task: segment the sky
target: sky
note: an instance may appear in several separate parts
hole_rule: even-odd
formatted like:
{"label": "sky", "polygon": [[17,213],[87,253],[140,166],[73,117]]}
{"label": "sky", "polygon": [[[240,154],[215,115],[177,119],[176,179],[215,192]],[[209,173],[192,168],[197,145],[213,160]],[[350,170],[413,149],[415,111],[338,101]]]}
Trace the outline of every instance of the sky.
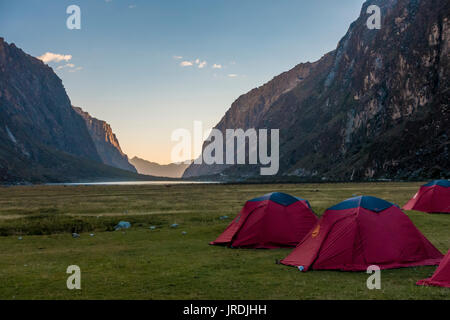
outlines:
{"label": "sky", "polygon": [[[351,24],[359,15],[364,0],[100,0],[69,1],[63,0],[0,0],[0,37],[48,63],[62,80],[73,105],[81,107],[95,117],[108,122],[117,136],[124,152],[130,157],[136,156],[163,164],[170,163],[172,149],[177,142],[171,141],[171,133],[180,127],[193,131],[194,121],[201,121],[205,131],[217,124],[234,101],[241,95],[300,63],[317,60],[326,53],[334,49]],[[81,30],[71,30],[66,27],[67,9],[71,4],[81,8]]]}

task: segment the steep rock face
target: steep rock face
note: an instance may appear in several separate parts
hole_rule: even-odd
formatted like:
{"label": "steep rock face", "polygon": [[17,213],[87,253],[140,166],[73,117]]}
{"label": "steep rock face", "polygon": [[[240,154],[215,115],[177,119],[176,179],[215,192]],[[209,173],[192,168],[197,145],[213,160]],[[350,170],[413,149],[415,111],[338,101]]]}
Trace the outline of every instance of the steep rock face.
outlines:
{"label": "steep rock face", "polygon": [[[215,128],[218,129],[225,135],[226,129],[232,129],[267,128],[259,125],[265,123],[273,105],[280,97],[286,94],[301,84],[312,80],[328,69],[332,61],[332,56],[329,54],[323,57],[320,61],[313,63],[303,63],[296,66],[292,69],[277,76],[267,83],[241,96],[235,101]],[[183,176],[188,177],[217,174],[225,170],[230,165],[201,165],[193,164],[186,169]],[[284,120],[288,121],[291,119],[285,118]]]}
{"label": "steep rock face", "polygon": [[43,182],[58,182],[88,180],[111,179],[117,178],[124,179],[138,178],[137,174],[130,173],[103,165],[100,157],[83,119],[73,109],[61,81],[52,69],[39,60],[25,53],[13,44],[8,44],[0,37],[0,183]]}
{"label": "steep rock face", "polygon": [[[280,128],[280,174],[307,177],[321,177],[334,180],[345,180],[375,178],[421,178],[448,177],[450,168],[448,153],[450,128],[448,104],[449,98],[449,23],[450,13],[449,2],[445,0],[375,0],[364,3],[360,16],[351,26],[335,50],[314,65],[324,65],[320,72],[312,73],[292,89],[276,98],[261,116],[255,117],[243,106],[244,117],[233,106],[225,117],[233,120],[226,123],[227,128],[241,128],[242,122],[234,119],[249,117],[254,121],[248,121],[254,128]],[[253,175],[259,173],[254,166],[234,166],[215,171],[216,166],[203,166],[186,170],[187,174],[213,174],[219,172],[232,176]],[[380,6],[382,13],[382,26],[380,30],[369,30],[366,25],[367,17],[366,10],[371,3]]]}
{"label": "steep rock face", "polygon": [[131,164],[129,162],[127,155],[122,152],[119,142],[110,125],[104,121],[94,118],[88,113],[82,110],[81,108],[73,106],[74,110],[83,118],[85,122],[91,137],[94,142],[97,151],[103,163],[114,167],[133,172],[137,172],[135,167]]}
{"label": "steep rock face", "polygon": [[15,136],[14,144],[19,145],[25,155],[38,161],[39,153],[34,145],[45,145],[75,155],[96,161],[100,160],[84,123],[71,107],[70,101],[60,80],[52,69],[39,60],[26,54],[13,44],[9,45],[0,37],[0,127],[5,137]]}
{"label": "steep rock face", "polygon": [[130,159],[130,163],[134,165],[134,166],[140,174],[144,174],[159,177],[179,178],[182,177],[184,172],[189,165],[183,163],[179,164],[173,163],[167,165],[163,165],[145,160],[137,157],[133,157],[135,158]]}

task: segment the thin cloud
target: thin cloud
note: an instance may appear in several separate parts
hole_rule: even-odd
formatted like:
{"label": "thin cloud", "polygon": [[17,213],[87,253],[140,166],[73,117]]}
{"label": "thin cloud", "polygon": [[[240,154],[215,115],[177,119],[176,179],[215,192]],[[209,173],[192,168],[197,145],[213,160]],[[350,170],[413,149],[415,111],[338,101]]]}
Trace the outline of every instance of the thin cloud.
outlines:
{"label": "thin cloud", "polygon": [[181,67],[184,67],[193,66],[193,63],[189,61],[182,61],[180,64]]}
{"label": "thin cloud", "polygon": [[182,56],[178,56],[176,55],[172,57],[176,60],[179,60],[183,58]]}
{"label": "thin cloud", "polygon": [[128,8],[132,9],[136,8],[136,5],[132,4],[134,5],[129,5]]}
{"label": "thin cloud", "polygon": [[213,64],[212,67],[214,69],[222,69],[222,65],[220,64]]}
{"label": "thin cloud", "polygon": [[45,63],[54,62],[68,61],[72,59],[72,55],[67,55],[59,54],[48,52],[47,52],[37,58],[41,60]]}
{"label": "thin cloud", "polygon": [[56,69],[59,70],[63,70],[67,69],[67,71],[72,73],[75,72],[82,70],[83,68],[79,66],[78,67],[75,65],[71,63],[66,63],[68,64],[58,66]]}
{"label": "thin cloud", "polygon": [[[183,61],[179,64],[181,67],[185,67],[196,66],[200,69],[202,69],[206,67],[208,63],[204,59],[203,61],[197,58],[198,59],[196,59],[192,61],[187,60]],[[183,57],[179,56],[174,56],[175,59],[180,59]]]}
{"label": "thin cloud", "polygon": [[235,78],[239,76],[236,74],[228,74],[228,77],[233,78]]}
{"label": "thin cloud", "polygon": [[56,69],[59,70],[66,68],[75,68],[75,65],[71,63],[67,63],[69,64],[62,65],[57,67]]}
{"label": "thin cloud", "polygon": [[71,73],[79,71],[83,69],[82,67],[75,67],[77,68],[73,68],[68,71],[71,72]]}

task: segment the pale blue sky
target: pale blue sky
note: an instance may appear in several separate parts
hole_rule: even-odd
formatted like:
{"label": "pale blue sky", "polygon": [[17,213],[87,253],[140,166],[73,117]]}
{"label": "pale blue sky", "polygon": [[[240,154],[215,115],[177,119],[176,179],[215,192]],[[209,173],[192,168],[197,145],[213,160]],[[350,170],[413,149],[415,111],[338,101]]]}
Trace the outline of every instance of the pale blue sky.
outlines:
{"label": "pale blue sky", "polygon": [[[0,0],[0,35],[33,56],[40,56],[47,52],[72,56],[71,60],[48,63],[61,78],[73,104],[81,107],[93,115],[110,123],[118,137],[124,151],[131,157],[136,155],[149,160],[165,163],[170,162],[170,152],[174,144],[170,140],[171,132],[178,128],[192,129],[194,119],[203,121],[205,128],[214,126],[238,96],[264,83],[301,62],[314,61],[335,48],[337,43],[360,13],[363,0],[116,0],[86,0],[82,1],[48,0]],[[81,30],[67,30],[66,25],[66,7],[74,3],[81,8]],[[180,65],[182,61],[194,63],[186,68]],[[196,59],[207,64],[202,69]],[[213,68],[214,64],[221,65],[221,69]]]}

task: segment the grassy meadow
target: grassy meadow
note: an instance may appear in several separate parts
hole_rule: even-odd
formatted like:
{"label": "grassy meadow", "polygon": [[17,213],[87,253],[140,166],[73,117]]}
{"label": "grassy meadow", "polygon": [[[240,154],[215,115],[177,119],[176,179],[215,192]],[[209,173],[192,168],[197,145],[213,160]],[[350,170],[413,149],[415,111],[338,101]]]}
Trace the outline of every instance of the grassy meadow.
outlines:
{"label": "grassy meadow", "polygon": [[[327,208],[353,195],[375,195],[402,206],[414,194],[422,183],[354,183],[348,184],[217,185],[127,186],[32,186],[0,187],[0,300],[21,299],[296,299],[450,299],[450,289],[416,286],[415,282],[432,274],[436,267],[420,267],[381,271],[382,289],[370,291],[366,286],[367,274],[362,272],[316,271],[302,273],[294,268],[275,264],[276,259],[284,258],[291,249],[269,250],[240,250],[209,246],[208,242],[215,239],[239,211],[246,200],[273,191],[280,191],[308,199],[314,211],[320,215]],[[450,246],[450,215],[407,212],[414,223],[441,252],[445,253]],[[68,265],[77,265],[81,268],[82,290],[68,290],[66,285]],[[131,221],[132,228],[125,231],[114,231],[113,227],[121,220]],[[78,239],[72,238],[71,232],[81,233]],[[223,215],[230,216],[229,220],[220,220]],[[177,228],[169,227],[174,223],[179,224]],[[156,226],[156,230],[150,230],[149,226]]]}

